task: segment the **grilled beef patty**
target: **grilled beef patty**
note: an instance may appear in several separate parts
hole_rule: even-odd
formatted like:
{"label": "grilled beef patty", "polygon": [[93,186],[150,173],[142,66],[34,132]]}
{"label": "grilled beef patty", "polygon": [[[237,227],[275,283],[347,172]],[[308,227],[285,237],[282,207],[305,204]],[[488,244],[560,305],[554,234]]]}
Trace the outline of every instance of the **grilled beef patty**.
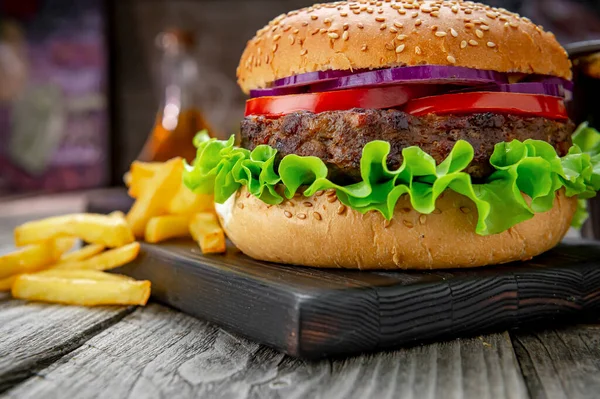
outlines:
{"label": "grilled beef patty", "polygon": [[360,181],[360,161],[362,150],[366,143],[375,140],[383,140],[390,143],[391,149],[387,162],[389,168],[397,169],[402,163],[401,149],[411,146],[418,146],[433,157],[439,163],[444,160],[457,140],[467,140],[474,148],[474,158],[467,170],[474,178],[483,178],[494,172],[489,162],[495,144],[516,139],[522,141],[529,138],[549,142],[560,156],[565,155],[571,145],[571,136],[576,126],[571,122],[560,122],[538,117],[527,117],[489,113],[462,115],[429,115],[418,117],[396,110],[355,109],[346,111],[325,112],[316,114],[308,112],[297,112],[274,119],[260,116],[249,116],[244,119],[241,126],[242,146],[250,150],[261,144],[266,144],[278,150],[279,158],[289,154],[320,157],[329,167],[329,178],[340,183]]}

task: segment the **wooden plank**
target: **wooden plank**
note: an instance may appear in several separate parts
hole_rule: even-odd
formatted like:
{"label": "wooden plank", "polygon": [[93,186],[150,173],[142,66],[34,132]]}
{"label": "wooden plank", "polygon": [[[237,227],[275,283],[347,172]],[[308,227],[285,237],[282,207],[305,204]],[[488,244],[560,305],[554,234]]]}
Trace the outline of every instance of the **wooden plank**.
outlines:
{"label": "wooden plank", "polygon": [[532,398],[598,398],[600,391],[600,325],[581,325],[562,329],[554,329],[537,332],[525,332],[513,334],[513,343],[527,386]]}
{"label": "wooden plank", "polygon": [[422,346],[374,355],[366,355],[340,360],[326,360],[311,362],[295,359],[226,332],[212,325],[156,304],[152,304],[137,311],[91,339],[23,384],[7,392],[6,398],[91,398],[103,393],[112,398],[170,397],[253,398],[265,397],[286,398],[363,398],[367,397],[388,398],[398,397],[427,398],[528,398],[527,393],[508,336],[500,334]]}
{"label": "wooden plank", "polygon": [[70,307],[29,303],[9,299],[5,293],[0,299],[0,392],[5,390],[26,379],[65,354],[75,349],[88,339],[132,312],[134,308],[117,307],[88,309],[80,307]]}

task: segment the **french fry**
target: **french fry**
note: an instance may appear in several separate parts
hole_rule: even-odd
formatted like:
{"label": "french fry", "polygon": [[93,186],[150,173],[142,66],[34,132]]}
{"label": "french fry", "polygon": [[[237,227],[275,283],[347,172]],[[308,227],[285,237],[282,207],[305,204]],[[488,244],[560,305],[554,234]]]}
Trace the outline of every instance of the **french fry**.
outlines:
{"label": "french fry", "polygon": [[127,188],[128,186],[128,189],[131,185],[132,180],[132,176],[130,170],[123,175],[123,181]]}
{"label": "french fry", "polygon": [[60,258],[58,262],[59,264],[69,262],[79,261],[87,259],[102,252],[106,248],[102,245],[98,244],[90,244],[70,253],[63,254]]}
{"label": "french fry", "polygon": [[112,249],[87,259],[80,261],[67,262],[59,263],[51,269],[90,270],[107,270],[119,267],[133,261],[137,256],[139,252],[140,246],[138,242],[134,242],[121,247]]}
{"label": "french fry", "polygon": [[196,213],[205,212],[214,212],[214,198],[212,195],[198,194],[194,193],[182,183],[181,183],[178,190],[169,203],[167,207],[167,213],[173,215],[186,215],[190,216]]}
{"label": "french fry", "polygon": [[81,270],[59,269],[50,269],[35,273],[35,275],[40,276],[73,279],[83,279],[99,281],[136,281],[132,278],[127,276],[95,270]]}
{"label": "french fry", "polygon": [[15,275],[2,279],[0,279],[0,292],[9,291],[10,291],[14,282],[18,276],[19,275]]}
{"label": "french fry", "polygon": [[226,245],[224,232],[220,226],[214,213],[205,212],[196,214],[193,216],[189,226],[190,232],[195,241],[197,241],[201,249],[203,254],[212,253],[222,253],[226,251]]}
{"label": "french fry", "polygon": [[147,185],[153,189],[146,190],[142,188],[139,196],[133,205],[126,218],[133,232],[136,237],[143,237],[145,232],[146,225],[152,217],[165,214],[167,206],[179,186],[182,177],[183,163],[181,158],[175,158],[161,165],[155,172],[152,178],[147,181]]}
{"label": "french fry", "polygon": [[113,217],[123,219],[125,219],[126,215],[122,212],[120,211],[114,211],[108,214],[109,217]]}
{"label": "french fry", "polygon": [[154,175],[161,167],[164,163],[156,162],[146,162],[134,161],[131,166],[129,174],[129,184],[126,183],[129,188],[128,193],[132,198],[138,198],[141,194],[143,190],[147,185],[147,181],[151,179]]}
{"label": "french fry", "polygon": [[69,238],[67,239],[49,240],[38,244],[29,245],[7,254],[0,256],[0,279],[3,280],[13,275],[38,271],[48,267],[59,259],[63,253],[69,250],[74,244],[74,239]]}
{"label": "french fry", "polygon": [[185,216],[169,215],[164,216],[159,216],[151,218],[146,225],[145,234],[145,241],[151,243],[156,243],[173,238],[183,237],[187,237],[190,235],[189,222],[189,218]]}
{"label": "french fry", "polygon": [[151,286],[150,281],[104,280],[81,278],[65,278],[48,275],[24,274],[16,278],[11,291],[14,298],[74,305],[92,306],[101,305],[145,305],[149,299]]}
{"label": "french fry", "polygon": [[118,247],[133,242],[134,238],[132,231],[124,219],[96,214],[72,214],[68,215],[52,217],[36,221],[29,222],[17,227],[14,232],[16,245],[20,246],[37,243],[50,239],[66,236],[72,236],[80,238],[87,242],[104,245],[108,247]]}

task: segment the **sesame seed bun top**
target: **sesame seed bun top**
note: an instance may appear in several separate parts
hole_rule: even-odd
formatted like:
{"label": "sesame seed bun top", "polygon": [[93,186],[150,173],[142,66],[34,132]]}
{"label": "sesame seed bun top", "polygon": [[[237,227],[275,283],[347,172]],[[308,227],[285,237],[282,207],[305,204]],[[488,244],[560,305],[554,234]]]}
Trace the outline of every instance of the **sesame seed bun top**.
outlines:
{"label": "sesame seed bun top", "polygon": [[542,74],[571,79],[571,65],[566,52],[551,33],[534,24],[528,19],[508,11],[472,2],[431,0],[359,1],[321,4],[280,15],[259,31],[248,43],[237,70],[238,82],[244,92],[265,87],[274,80],[303,73],[328,70],[374,69],[398,66],[410,66],[427,64],[457,66],[511,73]]}

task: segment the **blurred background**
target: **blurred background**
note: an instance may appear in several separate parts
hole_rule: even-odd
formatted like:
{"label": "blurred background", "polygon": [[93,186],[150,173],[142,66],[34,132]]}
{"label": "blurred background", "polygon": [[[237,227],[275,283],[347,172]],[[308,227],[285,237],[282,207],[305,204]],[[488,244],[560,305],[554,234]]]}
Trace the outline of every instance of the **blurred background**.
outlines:
{"label": "blurred background", "polygon": [[[259,0],[245,1],[223,0],[0,0],[0,195],[65,191],[120,185],[124,173],[135,158],[156,159],[169,156],[169,149],[161,147],[160,139],[172,128],[194,130],[209,126],[215,136],[224,137],[237,132],[243,112],[245,97],[236,85],[235,68],[246,42],[261,27],[278,14],[314,3],[306,0]],[[600,39],[600,0],[486,0],[488,4],[516,11],[555,33],[562,44],[591,39]],[[153,131],[154,142],[146,142]]]}

